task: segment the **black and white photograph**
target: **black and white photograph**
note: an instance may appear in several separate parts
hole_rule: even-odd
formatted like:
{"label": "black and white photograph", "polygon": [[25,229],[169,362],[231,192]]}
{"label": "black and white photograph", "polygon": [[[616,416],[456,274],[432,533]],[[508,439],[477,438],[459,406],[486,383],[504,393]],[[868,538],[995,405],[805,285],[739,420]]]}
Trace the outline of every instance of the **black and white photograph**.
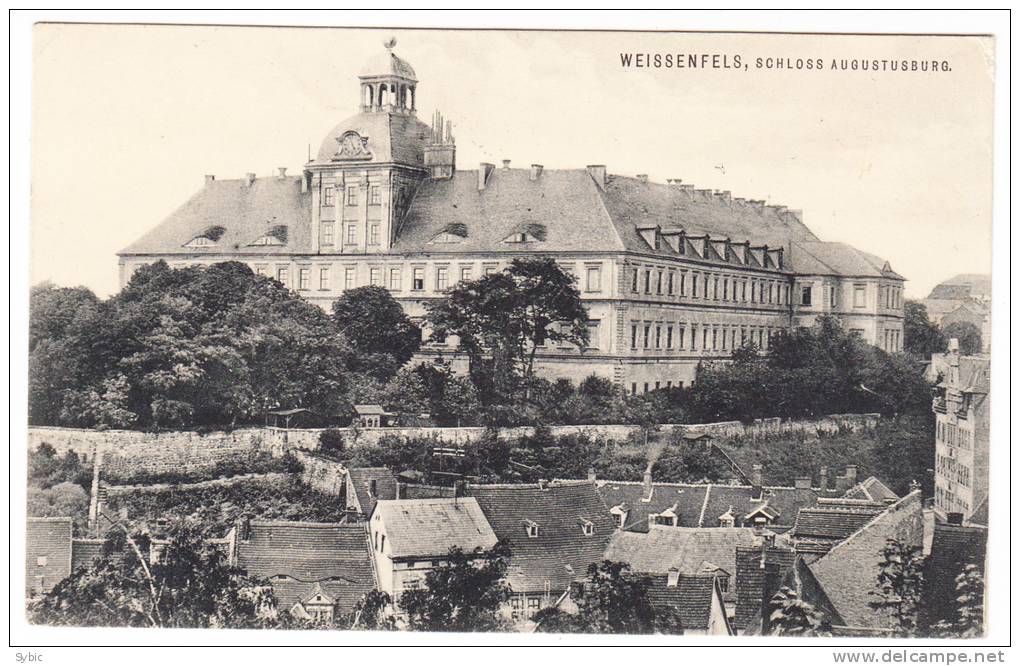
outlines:
{"label": "black and white photograph", "polygon": [[1009,153],[995,126],[999,37],[984,33],[922,34],[684,29],[683,22],[646,30],[403,27],[398,14],[346,28],[341,13],[319,25],[268,25],[257,16],[222,22],[196,12],[193,21],[38,21],[30,26],[30,137],[26,218],[25,288],[24,345],[11,347],[26,369],[11,437],[11,540],[11,617],[54,645],[125,640],[241,644],[486,644],[577,645],[646,640],[665,645],[954,645],[966,650],[1008,634],[1009,561],[989,562],[990,534],[1009,550],[1009,464],[1007,393],[993,402],[993,382],[1008,381],[1008,284],[992,276],[994,163]]}

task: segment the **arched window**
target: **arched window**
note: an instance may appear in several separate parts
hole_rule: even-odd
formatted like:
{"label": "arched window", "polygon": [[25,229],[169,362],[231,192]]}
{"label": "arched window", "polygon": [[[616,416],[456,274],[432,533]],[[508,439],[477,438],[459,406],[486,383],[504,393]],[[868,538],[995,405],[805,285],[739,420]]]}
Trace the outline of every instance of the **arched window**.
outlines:
{"label": "arched window", "polygon": [[369,85],[364,85],[363,92],[364,106],[369,107],[373,106],[373,98],[374,94],[373,90],[373,86]]}
{"label": "arched window", "polygon": [[383,84],[380,86],[379,99],[379,106],[385,106],[388,102],[388,98],[389,90],[387,84]]}

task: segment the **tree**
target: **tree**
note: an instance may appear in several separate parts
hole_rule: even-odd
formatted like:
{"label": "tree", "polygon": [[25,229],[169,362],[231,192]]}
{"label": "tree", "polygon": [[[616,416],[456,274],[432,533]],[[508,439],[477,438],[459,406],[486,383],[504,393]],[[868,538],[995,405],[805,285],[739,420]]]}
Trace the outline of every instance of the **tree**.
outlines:
{"label": "tree", "polygon": [[441,301],[428,304],[427,319],[437,340],[452,335],[458,336],[460,348],[469,356],[472,378],[489,403],[510,397],[519,384],[523,383],[527,395],[533,377],[535,356],[539,348],[546,343],[569,343],[583,348],[588,340],[586,311],[581,302],[574,277],[564,272],[552,258],[513,259],[507,269],[475,280],[458,283]]}
{"label": "tree", "polygon": [[505,580],[510,552],[506,542],[500,542],[490,550],[476,549],[468,553],[457,547],[451,547],[445,565],[430,570],[426,575],[423,588],[404,591],[400,598],[400,607],[406,613],[408,628],[417,631],[484,632],[501,630],[506,625],[500,615],[501,606],[509,600],[511,592]]}
{"label": "tree", "polygon": [[535,618],[539,631],[551,633],[648,634],[656,633],[683,634],[683,628],[678,611],[674,609],[656,611],[650,601],[648,592],[652,585],[652,579],[646,575],[632,573],[626,563],[605,560],[600,563],[589,565],[585,580],[571,587],[570,596],[577,608],[577,613],[569,613],[557,608],[547,608],[536,614]]}
{"label": "tree", "polygon": [[960,353],[966,355],[972,355],[981,353],[983,344],[981,333],[979,328],[970,322],[962,321],[949,323],[943,330],[944,337],[948,340],[955,338],[958,340]]}
{"label": "tree", "polygon": [[87,569],[81,568],[59,583],[30,609],[30,617],[34,623],[70,626],[184,627],[197,628],[266,628],[276,625],[277,616],[272,589],[268,582],[248,578],[227,563],[225,554],[215,545],[204,543],[198,528],[179,525],[155,562],[149,563],[151,544],[146,536],[128,533],[119,523],[108,535],[104,548],[104,557]]}
{"label": "tree", "polygon": [[931,322],[926,307],[923,303],[909,299],[904,302],[903,341],[904,351],[920,358],[927,359],[933,354],[940,353],[946,349],[946,337],[936,324]]}
{"label": "tree", "polygon": [[357,603],[348,625],[350,629],[361,629],[373,631],[386,630],[392,630],[396,628],[395,618],[386,610],[392,605],[392,600],[389,594],[373,589],[365,594]]}
{"label": "tree", "polygon": [[395,374],[419,349],[421,342],[421,330],[414,324],[388,290],[379,286],[366,286],[346,291],[332,306],[332,315],[336,325],[352,346],[355,368],[384,381]]}
{"label": "tree", "polygon": [[957,598],[956,617],[954,621],[941,621],[932,627],[932,635],[940,637],[973,638],[982,636],[984,632],[984,606],[985,584],[983,573],[980,567],[971,562],[965,565],[960,574],[955,579]]}
{"label": "tree", "polygon": [[921,547],[905,544],[894,539],[889,539],[882,551],[883,560],[880,564],[877,589],[869,593],[877,599],[869,604],[873,609],[888,612],[895,623],[894,631],[898,636],[907,637],[917,636],[922,622],[920,615],[924,581],[923,573],[925,562]]}
{"label": "tree", "polygon": [[793,636],[831,636],[831,627],[824,615],[812,604],[802,599],[798,593],[787,586],[783,586],[773,597],[770,602],[770,609],[767,632],[774,635]]}

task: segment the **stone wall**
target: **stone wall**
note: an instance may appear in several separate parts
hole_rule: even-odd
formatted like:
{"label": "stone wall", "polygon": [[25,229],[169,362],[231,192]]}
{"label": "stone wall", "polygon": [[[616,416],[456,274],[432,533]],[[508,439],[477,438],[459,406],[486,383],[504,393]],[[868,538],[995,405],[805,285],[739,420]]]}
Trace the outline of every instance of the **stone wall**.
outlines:
{"label": "stone wall", "polygon": [[[133,431],[101,431],[44,427],[28,427],[28,447],[33,450],[44,442],[54,447],[61,456],[65,451],[75,451],[89,462],[100,449],[103,453],[103,470],[112,475],[128,475],[138,473],[200,472],[222,462],[263,452],[276,456],[295,450],[316,450],[322,429],[303,429],[253,428],[206,434],[191,432],[148,433]],[[762,419],[748,425],[736,421],[706,424],[668,424],[661,426],[660,432],[667,435],[675,433],[704,433],[716,438],[748,437],[753,438],[791,432],[834,432],[843,428],[854,432],[876,427],[880,417],[876,414],[828,416],[811,420]],[[376,445],[385,436],[434,438],[439,444],[468,445],[482,438],[488,429],[479,427],[457,428],[420,428],[384,428],[342,429],[349,447]],[[609,439],[624,440],[640,431],[637,425],[584,425],[580,426],[555,426],[548,428],[553,435],[581,434]],[[314,462],[311,481],[325,488],[336,488],[336,474]],[[502,428],[499,433],[500,438],[514,438],[534,433],[534,427]]]}
{"label": "stone wall", "polygon": [[107,498],[136,493],[152,493],[170,490],[178,492],[184,492],[213,487],[225,487],[240,484],[263,481],[285,481],[291,476],[287,472],[270,472],[268,473],[245,474],[228,477],[224,477],[191,483],[181,484],[160,483],[144,485],[138,484],[108,485],[104,483],[102,487],[106,492]]}
{"label": "stone wall", "polygon": [[341,497],[345,494],[346,469],[341,463],[297,449],[292,452],[303,466],[302,481],[319,492],[334,496]]}

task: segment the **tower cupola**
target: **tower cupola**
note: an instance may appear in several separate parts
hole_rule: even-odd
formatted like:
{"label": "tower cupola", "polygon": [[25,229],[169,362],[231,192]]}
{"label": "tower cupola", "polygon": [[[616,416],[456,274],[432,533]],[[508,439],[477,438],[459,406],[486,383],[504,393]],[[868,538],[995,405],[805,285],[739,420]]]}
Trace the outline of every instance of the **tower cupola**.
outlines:
{"label": "tower cupola", "polygon": [[361,84],[361,111],[366,112],[384,112],[414,115],[416,111],[416,90],[417,80],[413,68],[405,61],[393,53],[396,42],[395,37],[383,42],[387,52],[373,57],[363,67],[359,76]]}

